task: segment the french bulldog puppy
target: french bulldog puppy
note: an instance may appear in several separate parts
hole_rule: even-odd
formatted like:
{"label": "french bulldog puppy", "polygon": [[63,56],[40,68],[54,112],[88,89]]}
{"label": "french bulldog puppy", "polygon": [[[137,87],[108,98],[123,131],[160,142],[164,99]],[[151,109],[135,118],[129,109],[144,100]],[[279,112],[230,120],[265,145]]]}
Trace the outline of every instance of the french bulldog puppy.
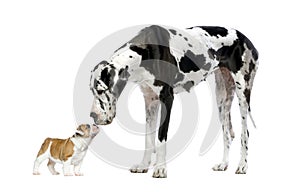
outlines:
{"label": "french bulldog puppy", "polygon": [[33,174],[35,175],[39,175],[39,167],[42,162],[47,159],[49,160],[47,165],[50,171],[54,176],[59,174],[54,167],[56,163],[63,163],[63,174],[66,176],[71,176],[74,174],[71,170],[71,165],[74,165],[74,173],[76,176],[80,176],[84,175],[80,172],[80,168],[84,157],[85,157],[88,147],[92,140],[99,132],[99,128],[95,125],[90,126],[89,124],[81,124],[76,130],[75,134],[67,139],[47,138],[43,143],[39,151],[36,159],[34,163]]}

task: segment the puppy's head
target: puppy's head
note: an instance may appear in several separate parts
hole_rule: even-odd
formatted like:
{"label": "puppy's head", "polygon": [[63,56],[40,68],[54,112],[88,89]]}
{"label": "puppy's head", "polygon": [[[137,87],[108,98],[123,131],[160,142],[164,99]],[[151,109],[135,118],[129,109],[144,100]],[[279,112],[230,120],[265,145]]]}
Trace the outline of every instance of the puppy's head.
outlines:
{"label": "puppy's head", "polygon": [[94,125],[90,126],[89,124],[81,124],[81,126],[80,124],[76,130],[76,134],[80,136],[80,137],[87,138],[92,138],[92,139],[98,134],[100,130],[98,126]]}

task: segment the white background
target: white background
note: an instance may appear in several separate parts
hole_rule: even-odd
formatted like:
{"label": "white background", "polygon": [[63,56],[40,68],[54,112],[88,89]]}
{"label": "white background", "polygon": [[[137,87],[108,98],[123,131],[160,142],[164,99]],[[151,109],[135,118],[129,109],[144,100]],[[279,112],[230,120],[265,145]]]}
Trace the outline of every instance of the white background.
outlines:
{"label": "white background", "polygon": [[[64,190],[81,191],[114,191],[118,190],[131,191],[170,191],[174,190],[205,191],[214,191],[218,190],[231,191],[277,190],[298,191],[298,177],[300,157],[299,150],[299,90],[299,16],[297,1],[232,1],[164,1],[160,0],[142,1],[81,1],[16,1],[0,2],[0,77],[1,95],[0,104],[1,140],[1,188],[10,191],[22,190],[39,191],[60,191]],[[198,154],[208,121],[205,115],[201,116],[198,131],[190,145],[182,154],[168,165],[168,179],[152,179],[151,172],[147,174],[131,174],[125,170],[116,168],[100,160],[89,151],[82,166],[85,177],[73,177],[51,176],[46,167],[46,162],[41,167],[42,176],[32,176],[33,161],[44,137],[57,137],[66,138],[73,134],[76,125],[73,113],[73,88],[77,71],[81,62],[89,50],[101,39],[115,31],[133,25],[150,23],[164,24],[180,28],[198,25],[217,25],[237,28],[250,38],[260,53],[260,66],[254,85],[252,96],[252,112],[257,124],[257,131],[250,125],[249,160],[249,170],[247,175],[234,175],[239,159],[239,140],[240,122],[236,100],[233,109],[233,124],[237,137],[234,141],[230,155],[231,159],[229,169],[223,173],[211,171],[211,167],[222,158],[222,137],[204,157]],[[204,84],[197,87],[198,97],[205,101],[199,102],[202,114],[210,110],[208,87]],[[136,112],[142,111],[142,99],[139,104],[132,105],[137,107]],[[143,145],[142,139],[137,139],[137,145]],[[177,109],[172,114],[172,119],[176,118]],[[119,125],[115,122],[109,129]],[[126,138],[119,138],[124,143]]]}

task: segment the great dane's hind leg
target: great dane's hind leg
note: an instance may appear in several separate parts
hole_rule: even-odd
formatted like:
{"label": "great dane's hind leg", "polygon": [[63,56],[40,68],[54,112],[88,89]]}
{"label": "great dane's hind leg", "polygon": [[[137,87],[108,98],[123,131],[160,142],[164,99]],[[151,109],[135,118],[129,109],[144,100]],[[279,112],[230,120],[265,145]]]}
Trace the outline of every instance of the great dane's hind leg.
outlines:
{"label": "great dane's hind leg", "polygon": [[234,133],[232,127],[230,111],[231,109],[232,101],[234,97],[235,88],[235,84],[230,72],[227,68],[223,68],[218,69],[214,72],[216,84],[216,90],[215,90],[218,109],[219,111],[219,116],[220,122],[222,126],[223,134],[224,147],[223,158],[222,162],[220,164],[216,164],[212,169],[215,171],[224,171],[227,169],[229,161],[229,151],[231,143],[234,137]]}
{"label": "great dane's hind leg", "polygon": [[[242,68],[235,74],[234,79],[237,87],[236,92],[238,97],[241,116],[242,118],[241,144],[241,157],[238,168],[237,167],[236,174],[246,174],[248,166],[247,162],[248,148],[248,144],[249,132],[247,126],[247,118],[249,113],[250,115],[250,100],[251,90],[253,85],[253,81],[256,73],[257,67],[258,62],[254,60],[250,51],[246,50],[242,56],[244,64]],[[251,119],[254,125],[254,123],[252,117],[250,116]]]}
{"label": "great dane's hind leg", "polygon": [[156,125],[158,116],[158,112],[159,104],[158,96],[151,88],[146,85],[141,85],[141,90],[143,93],[145,102],[146,116],[146,131],[145,146],[145,150],[143,159],[141,163],[139,164],[133,165],[130,170],[133,173],[146,173],[151,163],[151,155],[156,152],[155,151],[155,145]]}
{"label": "great dane's hind leg", "polygon": [[248,142],[249,134],[247,126],[247,125],[248,106],[245,94],[245,90],[248,90],[243,86],[240,85],[242,84],[238,82],[237,81],[238,86],[241,86],[241,87],[238,87],[237,91],[237,95],[239,100],[240,114],[241,112],[242,122],[241,141],[241,157],[238,168],[237,167],[236,174],[245,174],[247,170],[248,166],[247,164],[248,146]]}
{"label": "great dane's hind leg", "polygon": [[160,93],[159,98],[161,102],[160,124],[159,126],[158,139],[157,143],[156,164],[154,169],[153,176],[155,178],[165,178],[167,177],[166,156],[166,148],[167,136],[172,106],[174,98],[173,92],[173,88],[166,84],[165,84],[162,89]]}

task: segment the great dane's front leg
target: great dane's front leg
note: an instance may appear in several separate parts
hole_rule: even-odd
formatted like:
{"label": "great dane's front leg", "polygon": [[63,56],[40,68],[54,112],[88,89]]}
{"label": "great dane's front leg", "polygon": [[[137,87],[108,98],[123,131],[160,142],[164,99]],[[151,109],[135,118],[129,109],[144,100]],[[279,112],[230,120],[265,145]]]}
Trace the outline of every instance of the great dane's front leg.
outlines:
{"label": "great dane's front leg", "polygon": [[171,111],[172,106],[174,98],[173,94],[173,90],[170,86],[166,85],[165,85],[161,91],[159,97],[159,98],[161,102],[161,106],[160,123],[158,136],[157,151],[156,163],[153,174],[153,177],[158,178],[165,178],[167,177],[166,156],[166,145],[168,128],[170,119]]}
{"label": "great dane's front leg", "polygon": [[145,146],[145,150],[143,159],[141,163],[133,166],[130,170],[133,173],[146,173],[151,163],[151,157],[154,152],[155,154],[155,144],[156,126],[157,122],[158,114],[159,103],[158,96],[150,87],[146,85],[142,85],[140,88],[143,93],[145,102],[146,116],[146,131]]}

